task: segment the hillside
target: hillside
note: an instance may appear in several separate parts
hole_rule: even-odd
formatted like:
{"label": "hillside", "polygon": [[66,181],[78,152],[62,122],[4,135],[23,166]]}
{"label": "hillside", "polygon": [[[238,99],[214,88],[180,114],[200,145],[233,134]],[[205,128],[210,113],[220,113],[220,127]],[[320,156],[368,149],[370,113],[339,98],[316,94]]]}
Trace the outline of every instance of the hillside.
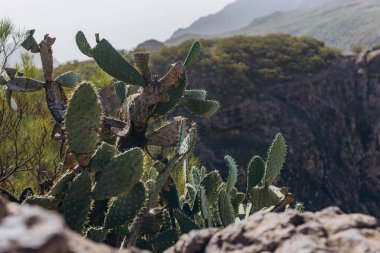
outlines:
{"label": "hillside", "polygon": [[379,30],[380,22],[380,0],[369,0],[365,1],[357,0],[338,0],[315,8],[299,10],[283,13],[279,12],[263,18],[254,20],[251,24],[246,27],[224,35],[223,36],[242,34],[252,35],[257,34],[282,33],[288,33],[294,35],[309,35],[326,42],[329,45],[338,47],[345,50],[349,50],[353,45],[361,44],[370,47],[376,44],[380,43],[380,34]]}
{"label": "hillside", "polygon": [[220,11],[214,14],[211,14],[205,17],[201,17],[186,28],[178,29],[166,43],[168,45],[178,44],[189,38],[195,38],[199,37],[206,38],[209,36],[241,28],[247,25],[256,18],[266,16],[278,11],[286,11],[316,5],[331,0],[273,0],[269,1],[263,0],[238,0],[228,5]]}

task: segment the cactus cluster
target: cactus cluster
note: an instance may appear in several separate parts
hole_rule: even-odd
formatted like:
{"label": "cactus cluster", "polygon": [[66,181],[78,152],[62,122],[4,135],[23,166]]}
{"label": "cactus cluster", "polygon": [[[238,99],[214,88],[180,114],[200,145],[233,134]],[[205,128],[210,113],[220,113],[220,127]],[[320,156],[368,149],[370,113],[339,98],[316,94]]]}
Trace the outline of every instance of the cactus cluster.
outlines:
{"label": "cactus cluster", "polygon": [[[46,83],[34,82],[34,87],[22,84],[31,81],[27,79],[13,78],[10,72],[10,81],[4,81],[8,87],[17,87],[22,91],[44,87],[57,86],[77,87],[68,104],[62,107],[59,126],[62,131],[67,149],[64,164],[64,168],[70,168],[54,185],[46,196],[29,195],[18,199],[5,192],[1,192],[14,201],[30,204],[36,204],[61,212],[70,228],[97,242],[105,242],[111,245],[120,247],[135,246],[161,252],[171,245],[181,233],[204,227],[225,226],[245,217],[255,210],[267,209],[276,210],[289,203],[289,193],[272,185],[284,164],[286,149],[284,140],[281,134],[277,135],[269,150],[266,162],[258,156],[253,157],[247,168],[247,188],[244,193],[237,190],[238,166],[231,157],[226,156],[225,161],[229,171],[228,177],[225,182],[217,171],[208,172],[204,167],[189,166],[189,158],[197,139],[197,125],[184,117],[168,118],[168,114],[177,105],[182,106],[194,114],[203,117],[209,117],[219,109],[219,102],[206,99],[207,92],[203,90],[193,90],[187,89],[189,81],[185,71],[201,57],[200,42],[195,42],[191,47],[185,60],[175,63],[169,71],[161,78],[150,73],[149,64],[149,53],[134,53],[134,66],[130,63],[106,40],[96,35],[97,46],[91,47],[83,33],[79,31],[76,36],[76,42],[81,52],[90,57],[107,73],[116,79],[113,83],[115,95],[120,101],[121,105],[113,118],[105,116],[98,95],[98,91],[92,84],[85,82],[79,84],[72,74],[65,74],[52,81],[49,57],[45,56],[43,63]],[[32,31],[23,44],[25,48],[34,52],[40,52],[42,57],[54,41],[48,35],[39,46],[34,40]]]}

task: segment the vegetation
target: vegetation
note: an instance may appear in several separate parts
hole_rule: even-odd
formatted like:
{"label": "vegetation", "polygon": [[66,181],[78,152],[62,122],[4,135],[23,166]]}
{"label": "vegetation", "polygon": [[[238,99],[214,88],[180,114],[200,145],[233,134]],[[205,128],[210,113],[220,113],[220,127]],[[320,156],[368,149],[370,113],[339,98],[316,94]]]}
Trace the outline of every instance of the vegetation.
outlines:
{"label": "vegetation", "polygon": [[[200,42],[193,43],[183,61],[177,61],[162,78],[151,74],[148,53],[133,53],[134,67],[106,40],[96,36],[97,46],[91,47],[83,33],[79,31],[75,39],[81,52],[93,58],[99,68],[114,79],[105,88],[110,87],[113,94],[109,99],[116,99],[120,102],[113,119],[103,114],[103,107],[112,101],[105,99],[100,102],[98,89],[88,81],[80,83],[77,74],[69,71],[52,80],[51,49],[55,39],[47,36],[37,45],[31,30],[22,45],[31,52],[40,54],[43,64],[44,83],[24,76],[19,70],[6,68],[7,78],[3,77],[5,86],[10,90],[26,92],[26,97],[31,91],[45,90],[48,111],[54,120],[51,138],[59,137],[66,150],[59,170],[67,170],[48,192],[35,195],[28,186],[18,198],[4,189],[0,192],[11,201],[38,205],[61,212],[69,226],[90,239],[119,247],[136,246],[161,252],[171,245],[181,233],[204,227],[225,226],[256,211],[266,208],[270,211],[281,210],[292,202],[293,196],[284,188],[280,189],[272,185],[279,174],[285,160],[286,150],[285,141],[280,133],[276,136],[269,150],[267,160],[254,156],[247,167],[247,187],[244,194],[235,188],[238,172],[236,162],[228,155],[225,159],[229,172],[228,180],[224,182],[217,171],[207,172],[203,167],[191,166],[190,156],[197,139],[197,125],[184,117],[168,118],[168,114],[178,104],[199,117],[210,117],[220,108],[217,101],[207,99],[207,91],[199,89],[187,89],[189,81],[186,70],[201,59]],[[24,69],[37,76],[38,72],[29,65],[30,56],[24,56]],[[77,87],[66,105],[67,88]]]}

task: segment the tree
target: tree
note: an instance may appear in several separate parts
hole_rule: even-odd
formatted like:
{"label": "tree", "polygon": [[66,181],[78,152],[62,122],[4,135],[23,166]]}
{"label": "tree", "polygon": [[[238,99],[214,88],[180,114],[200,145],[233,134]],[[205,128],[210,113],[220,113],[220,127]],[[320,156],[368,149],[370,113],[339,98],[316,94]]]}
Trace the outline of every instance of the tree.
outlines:
{"label": "tree", "polygon": [[24,32],[21,30],[15,27],[15,26],[9,19],[5,18],[4,19],[0,19],[0,68],[1,72],[7,64],[9,60],[9,57],[18,49],[22,42],[24,38]]}

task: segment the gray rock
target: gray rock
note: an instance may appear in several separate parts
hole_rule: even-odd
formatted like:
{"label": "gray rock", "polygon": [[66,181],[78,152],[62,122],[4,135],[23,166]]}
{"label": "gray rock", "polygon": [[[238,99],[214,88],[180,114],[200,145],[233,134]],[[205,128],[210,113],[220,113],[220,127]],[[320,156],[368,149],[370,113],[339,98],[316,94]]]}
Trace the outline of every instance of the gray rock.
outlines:
{"label": "gray rock", "polygon": [[221,230],[211,229],[206,229],[198,231],[193,231],[189,234],[181,236],[180,240],[172,247],[165,252],[168,253],[178,253],[182,252],[191,253],[238,252],[257,253],[261,252],[274,253],[346,253],[380,252],[380,228],[375,218],[361,214],[345,214],[337,208],[328,208],[316,213],[307,212],[302,213],[292,210],[282,213],[256,213],[247,219],[229,226]]}

